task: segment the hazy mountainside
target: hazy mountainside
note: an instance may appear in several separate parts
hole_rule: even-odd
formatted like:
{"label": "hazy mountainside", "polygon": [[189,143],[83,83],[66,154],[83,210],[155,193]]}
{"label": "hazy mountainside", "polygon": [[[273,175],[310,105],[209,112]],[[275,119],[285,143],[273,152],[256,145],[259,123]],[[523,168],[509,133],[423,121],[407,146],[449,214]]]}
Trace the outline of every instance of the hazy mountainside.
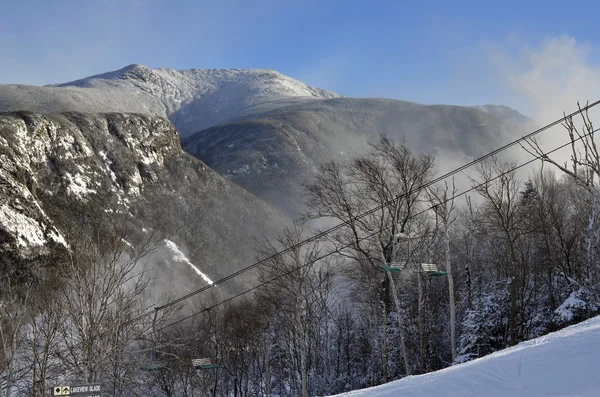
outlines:
{"label": "hazy mountainside", "polygon": [[494,115],[476,108],[442,105],[422,105],[410,102],[386,99],[336,98],[302,103],[271,111],[249,120],[215,126],[199,132],[182,141],[184,150],[194,155],[225,176],[258,196],[287,211],[294,212],[301,204],[301,185],[312,173],[318,165],[326,161],[347,158],[366,149],[368,142],[374,142],[380,134],[405,140],[408,146],[418,152],[436,151],[442,163],[446,157],[464,163],[468,158],[481,155],[511,140],[522,131],[520,127],[506,123]]}
{"label": "hazy mountainside", "polygon": [[117,213],[124,214],[140,231],[157,230],[167,239],[165,248],[156,254],[157,275],[168,277],[164,285],[174,286],[176,292],[205,285],[207,277],[213,280],[230,273],[249,263],[254,257],[254,240],[277,229],[286,221],[280,214],[249,193],[224,179],[200,161],[182,151],[176,131],[166,119],[143,115],[70,113],[47,115],[19,112],[0,114],[0,253],[3,269],[16,269],[20,272],[45,270],[34,266],[36,262],[58,250],[68,249],[70,238],[77,234],[79,225],[89,216],[99,217]]}
{"label": "hazy mountainside", "polygon": [[70,87],[66,88],[33,86],[25,85],[0,85],[0,112],[27,111],[45,114],[68,112],[98,113],[103,112],[138,113],[164,117],[164,107],[157,98],[145,93],[127,91],[119,89],[105,89]]}

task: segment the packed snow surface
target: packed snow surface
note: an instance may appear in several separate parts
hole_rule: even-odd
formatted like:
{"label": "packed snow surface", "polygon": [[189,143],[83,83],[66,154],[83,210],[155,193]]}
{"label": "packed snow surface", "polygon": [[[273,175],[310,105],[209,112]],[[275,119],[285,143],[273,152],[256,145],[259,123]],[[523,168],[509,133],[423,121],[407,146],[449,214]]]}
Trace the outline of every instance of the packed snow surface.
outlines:
{"label": "packed snow surface", "polygon": [[396,396],[443,397],[560,397],[572,396],[585,397],[600,396],[600,317],[596,317],[584,322],[547,335],[492,354],[482,358],[424,375],[408,377],[397,381],[371,388],[359,390],[339,395],[346,397],[360,397],[364,396],[389,397]]}

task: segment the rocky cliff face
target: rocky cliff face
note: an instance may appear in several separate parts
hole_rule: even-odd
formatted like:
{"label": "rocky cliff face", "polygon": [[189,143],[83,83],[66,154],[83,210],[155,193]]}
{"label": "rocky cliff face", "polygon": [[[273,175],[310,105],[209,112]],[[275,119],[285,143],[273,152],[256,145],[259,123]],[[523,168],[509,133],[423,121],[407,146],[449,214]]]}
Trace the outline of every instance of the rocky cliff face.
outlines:
{"label": "rocky cliff face", "polygon": [[[90,216],[99,217],[117,214],[128,218],[138,230],[158,230],[169,243],[161,262],[180,267],[190,275],[180,287],[194,288],[207,280],[199,277],[199,271],[213,280],[245,266],[253,256],[253,239],[269,233],[286,221],[278,213],[250,194],[225,180],[198,160],[182,152],[176,130],[168,120],[153,116],[126,114],[91,114],[71,113],[47,115],[20,112],[0,114],[0,257],[6,269],[24,269],[19,264],[30,263],[59,251],[69,249],[69,242],[77,231],[77,225]],[[182,256],[180,248],[187,252],[187,257]],[[178,252],[170,257],[168,252]]]}

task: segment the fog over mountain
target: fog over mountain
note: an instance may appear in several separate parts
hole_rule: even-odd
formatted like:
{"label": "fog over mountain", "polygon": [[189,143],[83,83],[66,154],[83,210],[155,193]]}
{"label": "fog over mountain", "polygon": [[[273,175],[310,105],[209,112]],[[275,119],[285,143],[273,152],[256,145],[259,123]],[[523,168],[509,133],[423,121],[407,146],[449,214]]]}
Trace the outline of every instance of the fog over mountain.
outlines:
{"label": "fog over mountain", "polygon": [[[442,105],[423,105],[410,102],[386,99],[335,98],[296,104],[267,112],[252,119],[219,125],[196,133],[183,141],[184,150],[201,159],[223,175],[260,197],[288,212],[294,213],[302,204],[302,182],[308,179],[317,166],[325,161],[348,159],[364,150],[381,135],[386,135],[398,140],[404,140],[410,148],[418,152],[436,152],[441,168],[447,168],[447,160],[451,158],[456,166],[502,145],[523,133],[526,123],[517,118],[518,112],[514,111],[500,114],[520,122],[515,124],[505,122],[490,111],[483,111],[477,108]],[[513,109],[499,108],[504,111]]]}

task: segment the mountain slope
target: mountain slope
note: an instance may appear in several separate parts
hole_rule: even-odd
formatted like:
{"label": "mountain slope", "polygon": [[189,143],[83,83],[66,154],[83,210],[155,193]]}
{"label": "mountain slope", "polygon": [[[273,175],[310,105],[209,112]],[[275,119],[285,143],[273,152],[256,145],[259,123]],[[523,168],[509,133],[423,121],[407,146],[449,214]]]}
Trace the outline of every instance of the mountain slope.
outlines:
{"label": "mountain slope", "polygon": [[155,116],[165,116],[164,106],[157,98],[142,92],[130,92],[120,89],[105,89],[70,87],[66,88],[30,86],[26,85],[0,85],[0,112],[29,111],[35,113],[49,114],[53,113],[70,112],[96,113],[109,112],[149,114]]}
{"label": "mountain slope", "polygon": [[[0,257],[4,269],[23,269],[26,264],[30,272],[43,271],[36,263],[57,250],[68,250],[70,238],[75,238],[82,223],[113,214],[122,214],[140,233],[148,229],[158,231],[174,243],[157,256],[157,266],[177,266],[166,285],[178,277],[177,290],[189,290],[207,282],[190,264],[194,265],[207,277],[213,280],[229,274],[247,264],[254,256],[254,239],[278,229],[287,220],[257,198],[224,179],[201,162],[182,151],[176,131],[167,120],[150,116],[125,114],[89,114],[73,113],[42,115],[21,112],[0,114]],[[185,248],[186,258],[180,253]],[[170,274],[158,269],[159,274]]]}
{"label": "mountain slope", "polygon": [[600,380],[596,374],[600,363],[600,316],[586,321],[536,339],[531,340],[476,360],[424,375],[408,377],[400,380],[379,386],[337,395],[341,397],[360,397],[364,396],[383,397],[390,396],[417,397],[480,397],[565,397],[570,396],[591,397],[600,395]]}
{"label": "mountain slope", "polygon": [[382,134],[405,141],[410,148],[418,152],[436,151],[442,164],[448,159],[461,164],[472,158],[486,153],[492,148],[500,146],[522,132],[518,127],[508,124],[488,113],[475,108],[441,105],[428,106],[405,101],[378,99],[337,98],[326,100],[316,100],[269,111],[252,119],[215,126],[199,132],[182,141],[183,149],[199,158],[223,175],[272,204],[288,212],[294,213],[302,206],[301,183],[310,178],[317,166],[328,160],[343,160],[363,151]]}
{"label": "mountain slope", "polygon": [[478,109],[490,114],[505,122],[510,124],[521,125],[533,125],[532,120],[513,109],[509,107],[502,105],[489,105],[484,105],[472,106],[472,108]]}

